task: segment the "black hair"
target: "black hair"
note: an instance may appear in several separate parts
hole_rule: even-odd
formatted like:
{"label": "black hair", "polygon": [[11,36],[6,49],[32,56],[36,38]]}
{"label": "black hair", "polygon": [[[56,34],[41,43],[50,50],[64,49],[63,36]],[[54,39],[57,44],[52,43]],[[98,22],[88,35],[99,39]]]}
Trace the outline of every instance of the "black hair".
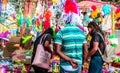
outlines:
{"label": "black hair", "polygon": [[93,29],[91,34],[94,34],[96,32],[100,32],[104,37],[104,34],[100,27],[94,22],[90,22],[87,27],[89,27]]}
{"label": "black hair", "polygon": [[48,28],[48,30],[47,28],[43,34],[51,34],[49,35],[53,36],[53,29],[52,28]]}

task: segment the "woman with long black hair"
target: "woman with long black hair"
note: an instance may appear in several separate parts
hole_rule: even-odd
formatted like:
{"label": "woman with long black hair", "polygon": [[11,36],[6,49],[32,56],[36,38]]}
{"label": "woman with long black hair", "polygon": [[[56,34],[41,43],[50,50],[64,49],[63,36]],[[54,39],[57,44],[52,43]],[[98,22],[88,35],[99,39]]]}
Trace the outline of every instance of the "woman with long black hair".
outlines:
{"label": "woman with long black hair", "polygon": [[104,34],[98,25],[94,22],[90,22],[87,27],[88,27],[89,34],[93,37],[92,38],[90,42],[90,46],[89,50],[88,48],[89,52],[86,59],[88,61],[89,58],[91,57],[89,69],[89,72],[87,73],[102,73],[102,66],[104,62],[98,50],[99,48],[103,54],[105,48],[105,44],[103,40],[102,41],[102,37],[104,37]]}
{"label": "woman with long black hair", "polygon": [[[48,28],[48,30],[47,28],[43,34],[40,35],[42,36],[40,36],[35,40],[34,45],[33,54],[32,58],[32,62],[33,62],[35,55],[37,47],[41,39],[41,37],[45,35],[46,33],[47,35],[44,41],[42,41],[43,43],[43,47],[44,45],[45,50],[50,51],[48,52],[52,53],[52,51],[50,47],[51,42],[53,34],[53,30],[50,28]],[[46,69],[41,68],[36,66],[32,66],[35,72],[36,73],[48,73],[48,70]]]}

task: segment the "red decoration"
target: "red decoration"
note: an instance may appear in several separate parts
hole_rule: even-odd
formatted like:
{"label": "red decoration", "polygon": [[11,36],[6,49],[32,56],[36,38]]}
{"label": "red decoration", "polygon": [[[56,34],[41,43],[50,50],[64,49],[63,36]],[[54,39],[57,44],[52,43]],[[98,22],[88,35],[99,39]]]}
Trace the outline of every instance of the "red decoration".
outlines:
{"label": "red decoration", "polygon": [[92,5],[91,8],[94,12],[97,8],[95,5]]}
{"label": "red decoration", "polygon": [[40,21],[38,17],[36,20],[36,25],[39,26],[40,26]]}
{"label": "red decoration", "polygon": [[45,13],[45,19],[46,21],[50,21],[51,15],[52,17],[52,12],[49,10],[48,9]]}
{"label": "red decoration", "polygon": [[47,28],[50,28],[50,21],[44,21],[43,27],[46,31]]}
{"label": "red decoration", "polygon": [[64,7],[65,13],[73,12],[77,14],[78,13],[77,8],[78,10],[77,5],[77,4],[71,0],[66,0],[65,6]]}
{"label": "red decoration", "polygon": [[118,9],[115,11],[116,14],[120,12],[120,8],[116,8]]}
{"label": "red decoration", "polygon": [[56,28],[55,29],[56,33],[61,29],[59,25],[57,24],[56,23]]}

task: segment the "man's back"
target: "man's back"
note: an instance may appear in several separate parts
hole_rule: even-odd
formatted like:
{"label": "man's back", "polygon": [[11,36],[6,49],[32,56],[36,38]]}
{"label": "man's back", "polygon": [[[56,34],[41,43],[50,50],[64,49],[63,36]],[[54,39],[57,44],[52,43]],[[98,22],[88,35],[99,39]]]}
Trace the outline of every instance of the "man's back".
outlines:
{"label": "man's back", "polygon": [[[82,30],[75,26],[68,26],[70,25],[67,26],[58,32],[57,34],[55,43],[57,43],[61,45],[62,45],[62,52],[67,56],[75,60],[80,64],[82,64],[82,46],[85,41],[86,41],[84,32]],[[64,61],[66,60],[61,59],[61,64],[64,65],[70,65],[69,62]]]}

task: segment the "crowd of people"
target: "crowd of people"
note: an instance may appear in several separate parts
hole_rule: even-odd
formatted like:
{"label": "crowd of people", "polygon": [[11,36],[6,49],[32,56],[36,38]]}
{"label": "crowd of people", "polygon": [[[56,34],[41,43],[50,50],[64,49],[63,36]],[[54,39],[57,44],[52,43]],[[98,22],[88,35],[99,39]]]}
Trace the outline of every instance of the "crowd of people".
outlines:
{"label": "crowd of people", "polygon": [[[105,45],[106,47],[105,41],[102,40],[103,37],[104,38],[104,34],[98,25],[94,22],[90,22],[87,27],[89,32],[87,35],[85,34],[83,30],[81,30],[77,25],[73,25],[69,23],[71,22],[66,22],[66,26],[57,32],[56,38],[54,40],[53,37],[53,30],[51,28],[45,29],[47,30],[43,33],[35,40],[33,52],[32,61],[32,63],[35,56],[36,50],[42,36],[45,36],[43,35],[48,34],[44,41],[43,42],[44,49],[47,50],[52,56],[53,52],[55,52],[60,58],[60,73],[82,73],[82,69],[84,65],[85,62],[90,63],[89,69],[88,73],[102,73],[102,66],[104,62],[99,52],[98,51],[99,48],[103,54],[104,53]],[[41,68],[33,65],[33,67],[35,71],[35,73],[47,73],[48,71],[48,69]],[[89,48],[88,46],[87,39],[86,39],[89,34],[92,38],[89,45],[91,46]],[[52,51],[50,45],[50,44],[54,45],[54,51]],[[51,41],[54,41],[54,43],[51,43]]]}

